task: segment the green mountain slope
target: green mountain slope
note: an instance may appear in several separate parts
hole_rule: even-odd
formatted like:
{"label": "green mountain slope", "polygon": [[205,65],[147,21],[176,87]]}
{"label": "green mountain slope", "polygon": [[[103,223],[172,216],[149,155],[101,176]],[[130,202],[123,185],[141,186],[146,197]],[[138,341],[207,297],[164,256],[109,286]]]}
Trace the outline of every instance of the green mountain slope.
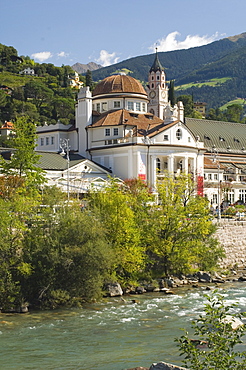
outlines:
{"label": "green mountain slope", "polygon": [[[166,71],[168,80],[175,79],[175,86],[191,83],[202,84],[202,86],[195,85],[185,89],[177,91],[177,95],[186,94],[193,94],[194,100],[204,101],[208,103],[208,108],[222,105],[238,96],[241,97],[246,97],[245,87],[246,69],[245,61],[246,51],[246,33],[216,41],[210,44],[185,50],[180,50],[168,52],[162,52],[158,53],[160,61]],[[132,58],[110,66],[102,68],[92,72],[93,78],[96,81],[100,80],[115,72],[124,68],[128,69],[133,72],[131,75],[141,81],[147,82],[148,72],[154,60],[154,54]],[[210,79],[221,79],[216,83],[211,83]],[[223,81],[224,76],[228,78]]]}

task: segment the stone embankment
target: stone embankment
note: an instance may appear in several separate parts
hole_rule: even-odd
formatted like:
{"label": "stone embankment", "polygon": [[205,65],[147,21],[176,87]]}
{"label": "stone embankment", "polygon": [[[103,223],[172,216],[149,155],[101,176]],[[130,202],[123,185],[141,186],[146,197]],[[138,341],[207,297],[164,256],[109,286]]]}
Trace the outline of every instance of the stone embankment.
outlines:
{"label": "stone embankment", "polygon": [[242,267],[246,266],[246,221],[226,220],[221,219],[218,224],[218,229],[216,235],[218,239],[220,244],[225,248],[226,257],[221,263],[222,268]]}

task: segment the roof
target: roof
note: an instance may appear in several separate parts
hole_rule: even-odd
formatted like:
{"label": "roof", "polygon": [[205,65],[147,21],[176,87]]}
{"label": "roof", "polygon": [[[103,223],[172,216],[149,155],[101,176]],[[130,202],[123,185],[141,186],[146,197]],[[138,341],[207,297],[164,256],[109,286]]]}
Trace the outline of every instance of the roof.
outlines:
{"label": "roof", "polygon": [[242,155],[246,150],[246,125],[244,124],[231,122],[217,121],[203,119],[187,118],[185,119],[185,123],[188,129],[193,133],[195,137],[199,137],[201,142],[204,142],[204,147],[211,151],[212,148],[216,148],[219,153],[228,154],[238,154]]}
{"label": "roof", "polygon": [[[67,156],[62,156],[58,153],[46,152],[37,151],[36,153],[41,156],[40,157],[38,166],[42,168],[44,170],[66,170],[67,168]],[[86,160],[87,159],[77,154],[70,153],[69,157],[70,167],[74,166]]]}
{"label": "roof", "polygon": [[113,75],[106,78],[97,84],[97,85],[94,90],[92,95],[95,96],[104,94],[121,93],[130,93],[141,94],[146,96],[147,95],[141,83],[132,77],[127,75],[120,74],[118,75]]}
{"label": "roof", "polygon": [[164,69],[161,64],[159,60],[157,51],[156,49],[156,53],[154,62],[151,68],[150,67],[150,72],[152,72],[163,71]]}
{"label": "roof", "polygon": [[135,136],[146,136],[146,134],[151,137],[164,130],[177,122],[176,121],[169,124],[164,124],[164,121],[158,117],[150,113],[140,114],[133,113],[123,109],[118,109],[120,110],[115,110],[103,113],[99,117],[95,115],[93,124],[89,126],[93,128],[100,127],[115,126],[125,124],[123,125],[134,126],[137,128],[133,134]]}

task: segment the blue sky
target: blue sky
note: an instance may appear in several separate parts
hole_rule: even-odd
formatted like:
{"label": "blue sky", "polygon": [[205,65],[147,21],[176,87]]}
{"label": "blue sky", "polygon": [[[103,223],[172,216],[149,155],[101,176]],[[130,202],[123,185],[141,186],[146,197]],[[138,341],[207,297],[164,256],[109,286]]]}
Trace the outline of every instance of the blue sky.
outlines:
{"label": "blue sky", "polygon": [[19,55],[28,55],[37,62],[52,63],[57,66],[64,65],[72,65],[77,62],[83,63],[96,62],[105,66],[136,56],[153,53],[157,44],[159,51],[166,51],[203,45],[222,38],[236,35],[246,31],[245,23],[246,5],[246,0],[104,0],[0,0],[0,43],[16,48]]}

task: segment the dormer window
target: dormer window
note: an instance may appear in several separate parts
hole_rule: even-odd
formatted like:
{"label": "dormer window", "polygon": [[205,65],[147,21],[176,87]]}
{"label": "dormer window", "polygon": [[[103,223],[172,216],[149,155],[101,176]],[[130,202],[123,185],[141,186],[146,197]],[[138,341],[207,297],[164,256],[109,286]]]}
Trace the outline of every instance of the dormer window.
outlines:
{"label": "dormer window", "polygon": [[103,102],[102,105],[102,112],[108,111],[107,110],[107,102]]}
{"label": "dormer window", "polygon": [[110,136],[110,128],[106,128],[105,131],[105,136]]}
{"label": "dormer window", "polygon": [[182,130],[180,129],[179,128],[176,132],[176,138],[179,140],[183,139],[182,138]]}
{"label": "dormer window", "polygon": [[132,101],[128,101],[127,106],[129,111],[130,110],[134,110],[134,103]]}
{"label": "dormer window", "polygon": [[136,111],[141,111],[141,104],[142,103],[138,102],[136,104]]}
{"label": "dormer window", "polygon": [[114,108],[120,108],[120,101],[114,101]]}

